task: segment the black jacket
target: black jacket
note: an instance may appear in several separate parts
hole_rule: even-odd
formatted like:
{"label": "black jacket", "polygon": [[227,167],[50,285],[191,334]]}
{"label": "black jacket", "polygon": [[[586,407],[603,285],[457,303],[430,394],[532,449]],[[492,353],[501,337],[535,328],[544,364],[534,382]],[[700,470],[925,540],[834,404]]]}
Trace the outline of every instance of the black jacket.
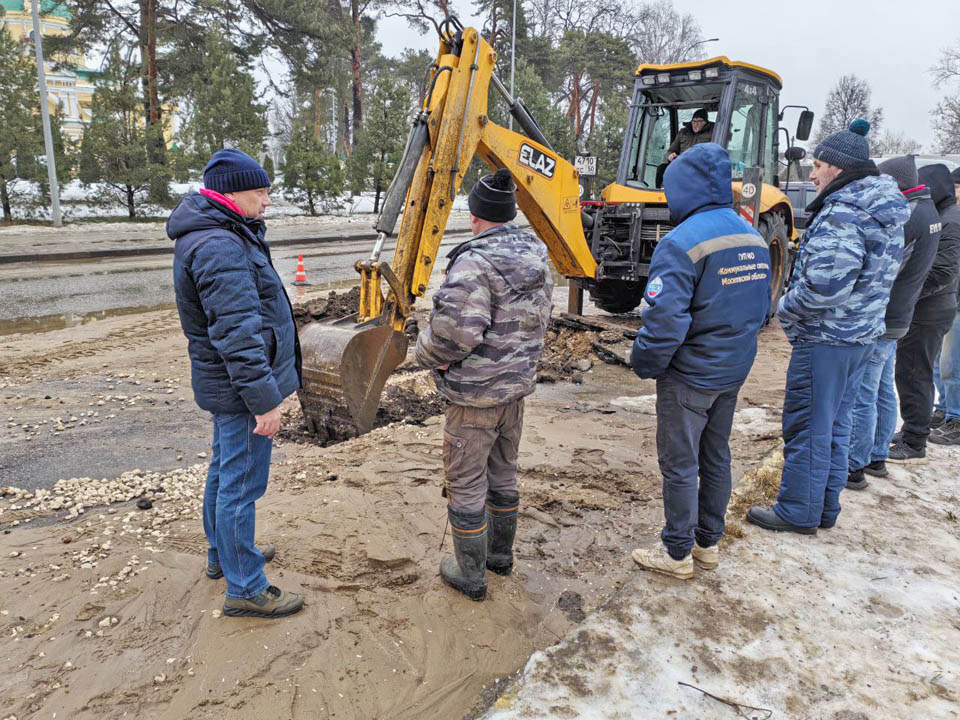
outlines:
{"label": "black jacket", "polygon": [[932,298],[938,298],[937,307],[946,306],[949,302],[946,296],[950,296],[955,306],[960,278],[960,208],[956,204],[954,184],[947,166],[940,164],[921,167],[918,173],[920,180],[930,188],[932,199],[940,215],[942,229],[936,254],[920,294],[919,303],[932,305]]}
{"label": "black jacket", "polygon": [[714,126],[713,122],[707,122],[699,133],[695,133],[692,128],[692,124],[688,122],[683,125],[671,144],[668,149],[668,153],[675,153],[679,155],[690,148],[697,144],[711,142]]}
{"label": "black jacket", "polygon": [[910,217],[904,228],[905,239],[903,263],[892,288],[885,318],[886,328],[883,339],[901,339],[908,331],[919,296],[937,251],[940,237],[941,221],[928,188],[922,186],[918,189],[905,192],[911,211]]}

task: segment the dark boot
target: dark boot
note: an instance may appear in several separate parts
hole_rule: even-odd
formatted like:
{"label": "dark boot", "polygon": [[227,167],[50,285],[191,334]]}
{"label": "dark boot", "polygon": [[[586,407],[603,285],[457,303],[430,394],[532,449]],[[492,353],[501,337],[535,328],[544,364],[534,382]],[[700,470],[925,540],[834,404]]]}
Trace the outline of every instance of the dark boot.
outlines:
{"label": "dark boot", "polygon": [[[792,532],[800,534],[813,535],[817,534],[817,527],[796,526],[786,522],[779,517],[772,508],[758,507],[753,507],[748,510],[747,517],[747,521],[755,525],[765,529],[777,532]],[[832,527],[831,523],[824,527]]]}
{"label": "dark boot", "polygon": [[485,513],[462,513],[448,507],[448,515],[451,527],[454,547],[455,557],[447,556],[441,561],[440,574],[443,580],[450,586],[474,600],[479,601],[484,599],[487,587],[486,570],[487,540],[487,527]]}
{"label": "dark boot", "polygon": [[869,484],[865,477],[865,472],[863,468],[851,471],[849,471],[846,485],[846,489],[855,490],[864,490]]}
{"label": "dark boot", "polygon": [[507,576],[511,574],[513,565],[513,554],[512,550],[516,534],[518,510],[519,495],[515,493],[502,493],[490,491],[487,496],[486,512],[489,525],[488,534],[486,565],[487,569],[497,574]]}

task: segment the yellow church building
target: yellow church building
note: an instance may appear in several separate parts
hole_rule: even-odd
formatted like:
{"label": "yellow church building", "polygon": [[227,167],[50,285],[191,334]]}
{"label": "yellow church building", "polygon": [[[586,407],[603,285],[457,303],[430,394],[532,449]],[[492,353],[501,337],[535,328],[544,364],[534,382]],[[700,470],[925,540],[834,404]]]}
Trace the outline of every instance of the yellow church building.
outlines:
{"label": "yellow church building", "polygon": [[[79,141],[85,126],[92,120],[92,103],[96,77],[100,73],[95,69],[87,67],[83,55],[73,55],[66,58],[65,67],[56,68],[45,55],[45,67],[48,92],[48,102],[51,113],[59,111],[61,126],[65,135]],[[71,15],[64,4],[53,0],[0,0],[0,5],[4,10],[0,22],[10,33],[14,40],[33,39],[32,2],[42,2],[40,19],[41,31],[44,37],[68,34]]]}

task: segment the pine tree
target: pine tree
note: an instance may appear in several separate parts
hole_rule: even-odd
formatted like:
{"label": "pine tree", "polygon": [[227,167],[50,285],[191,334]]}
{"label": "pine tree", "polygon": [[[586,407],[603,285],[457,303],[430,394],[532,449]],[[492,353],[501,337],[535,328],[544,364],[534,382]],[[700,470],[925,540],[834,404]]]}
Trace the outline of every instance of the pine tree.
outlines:
{"label": "pine tree", "polygon": [[11,185],[16,179],[36,179],[38,167],[35,158],[43,152],[42,134],[38,134],[36,120],[40,117],[39,96],[36,89],[36,66],[29,58],[23,45],[14,41],[5,26],[0,26],[0,107],[0,201],[2,205],[4,222],[12,222],[12,207],[13,193]]}
{"label": "pine tree", "polygon": [[375,192],[374,212],[379,212],[381,194],[386,191],[396,166],[402,155],[408,131],[408,121],[411,104],[407,90],[388,73],[382,73],[376,79],[376,83],[367,99],[365,126],[358,137],[357,144],[347,163],[347,174],[351,191],[357,193],[369,188]]}
{"label": "pine tree", "polygon": [[254,80],[246,68],[240,66],[231,46],[219,32],[212,31],[206,37],[201,74],[191,95],[192,116],[185,130],[198,167],[202,167],[213,153],[225,147],[237,148],[253,156],[259,156],[267,130],[266,106],[255,101],[258,96]]}
{"label": "pine tree", "polygon": [[275,175],[274,163],[271,155],[267,154],[263,163],[263,167],[267,174],[272,183],[273,182]]}
{"label": "pine tree", "polygon": [[342,193],[344,181],[343,172],[338,158],[327,150],[323,141],[314,137],[309,113],[305,113],[306,117],[296,118],[291,138],[284,157],[284,177],[283,188],[287,196],[295,202],[306,203],[311,215],[318,215],[318,206]]}
{"label": "pine tree", "polygon": [[93,118],[82,139],[79,166],[79,179],[86,184],[101,184],[105,189],[106,199],[120,202],[126,206],[129,218],[134,219],[141,194],[159,177],[168,182],[170,170],[167,165],[150,161],[149,147],[158,139],[151,134],[160,131],[144,124],[142,114],[143,102],[138,64],[132,60],[129,48],[124,55],[116,47],[109,55],[102,79],[94,93],[93,106]]}

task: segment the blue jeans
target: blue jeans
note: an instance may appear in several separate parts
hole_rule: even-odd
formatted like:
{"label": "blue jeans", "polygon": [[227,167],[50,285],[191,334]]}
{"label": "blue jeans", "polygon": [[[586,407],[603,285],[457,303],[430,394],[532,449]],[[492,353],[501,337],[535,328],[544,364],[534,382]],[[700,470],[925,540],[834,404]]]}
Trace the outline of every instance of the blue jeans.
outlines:
{"label": "blue jeans", "polygon": [[895,432],[899,414],[898,399],[895,387],[895,373],[896,341],[893,341],[889,354],[882,367],[877,396],[877,419],[874,446],[870,454],[869,462],[885,462],[889,455],[890,443]]}
{"label": "blue jeans", "polygon": [[793,346],[787,373],[783,416],[784,464],[777,501],[772,510],[783,520],[796,526],[815,527],[821,523],[834,523],[841,510],[839,496],[846,484],[848,475],[848,451],[850,438],[852,410],[865,366],[864,359],[870,346],[837,346],[818,343],[799,342]]}
{"label": "blue jeans", "polygon": [[729,441],[739,388],[723,391],[707,391],[692,387],[669,374],[657,379],[657,445],[659,465],[663,478],[663,492],[665,525],[660,536],[671,557],[681,560],[691,552],[695,539],[703,548],[715,545],[723,535],[725,514],[731,491],[731,459]]}
{"label": "blue jeans", "polygon": [[934,370],[934,381],[937,393],[936,409],[945,411],[947,419],[960,419],[960,312],[954,320],[950,330],[944,338],[941,352],[935,363]]}
{"label": "blue jeans", "polygon": [[257,423],[251,413],[218,413],[213,416],[213,453],[206,481],[203,508],[203,526],[209,544],[208,563],[221,566],[227,585],[226,596],[236,598],[251,598],[266,590],[269,584],[263,570],[265,560],[255,545],[255,503],[266,491],[272,448],[272,439],[252,433]]}
{"label": "blue jeans", "polygon": [[895,399],[894,401],[892,422],[888,412],[881,413],[879,393],[884,371],[888,362],[890,363],[889,384],[889,392],[893,393],[893,359],[896,347],[896,340],[886,339],[879,339],[867,352],[863,373],[853,410],[848,462],[850,471],[862,469],[871,462],[871,457],[875,454],[882,438],[887,444],[895,431],[896,415]]}

